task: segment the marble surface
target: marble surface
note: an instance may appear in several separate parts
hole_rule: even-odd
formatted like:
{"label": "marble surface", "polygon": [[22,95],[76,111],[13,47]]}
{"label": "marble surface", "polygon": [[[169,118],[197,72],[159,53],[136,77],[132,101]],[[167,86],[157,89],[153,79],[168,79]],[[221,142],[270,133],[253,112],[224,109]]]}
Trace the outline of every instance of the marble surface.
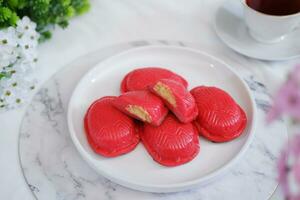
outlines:
{"label": "marble surface", "polygon": [[[213,22],[216,11],[224,0],[191,0],[187,2],[180,0],[153,1],[141,0],[137,1],[129,0],[91,0],[92,6],[91,11],[87,14],[72,20],[68,29],[62,30],[58,28],[54,30],[53,37],[49,42],[44,43],[39,46],[39,57],[38,66],[36,72],[39,83],[38,88],[56,72],[67,64],[78,57],[101,48],[117,43],[145,39],[157,39],[180,40],[198,44],[208,51],[213,50],[218,56],[224,60],[235,60],[239,65],[243,63],[243,67],[255,72],[258,78],[264,81],[272,94],[285,77],[287,73],[295,63],[299,63],[300,59],[293,60],[282,62],[265,62],[247,58],[231,50],[225,45],[221,41],[216,35],[213,28]],[[24,180],[19,163],[18,154],[18,143],[19,129],[24,113],[26,106],[21,109],[0,114],[0,124],[1,128],[0,141],[0,173],[1,177],[0,182],[0,199],[15,200],[30,200],[34,199]],[[281,199],[280,191],[274,195],[273,199]]]}
{"label": "marble surface", "polygon": [[[57,74],[44,85],[36,95],[27,110],[20,131],[19,152],[22,169],[28,185],[37,199],[108,199],[192,199],[210,200],[227,199],[238,200],[243,196],[245,200],[249,199],[268,199],[277,187],[276,161],[279,155],[281,147],[287,140],[286,126],[283,121],[278,121],[271,126],[265,126],[264,121],[266,110],[270,105],[270,97],[264,84],[256,79],[253,73],[245,68],[234,67],[249,85],[254,95],[258,108],[258,124],[255,138],[243,158],[235,165],[229,171],[226,175],[205,186],[198,187],[189,191],[171,194],[156,194],[134,191],[118,185],[100,176],[89,167],[81,158],[71,141],[66,122],[66,110],[69,98],[75,85],[85,72],[100,60],[110,54],[134,47],[154,44],[187,46],[184,42],[172,42],[161,40],[159,41],[139,41],[105,48],[76,60],[65,69]],[[199,45],[186,44],[196,48],[202,48]],[[236,62],[231,59],[231,65],[236,67]],[[68,77],[68,73],[73,75]]]}

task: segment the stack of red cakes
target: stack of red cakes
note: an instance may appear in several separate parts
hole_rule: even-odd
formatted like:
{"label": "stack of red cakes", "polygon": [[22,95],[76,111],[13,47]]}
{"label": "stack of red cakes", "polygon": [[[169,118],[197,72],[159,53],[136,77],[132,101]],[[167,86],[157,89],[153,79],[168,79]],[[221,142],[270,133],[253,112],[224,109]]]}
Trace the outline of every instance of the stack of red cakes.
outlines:
{"label": "stack of red cakes", "polygon": [[199,135],[213,142],[227,142],[236,138],[242,134],[247,124],[247,119],[244,111],[227,92],[215,87],[199,86],[189,91],[188,88],[188,82],[181,76],[167,69],[152,67],[140,68],[129,72],[121,82],[121,95],[117,97],[108,96],[100,98],[91,105],[88,110],[85,117],[84,125],[88,141],[93,150],[100,155],[107,157],[115,157],[129,152],[133,150],[141,140],[151,157],[160,164],[166,166],[177,166],[188,162],[197,156],[200,150]]}

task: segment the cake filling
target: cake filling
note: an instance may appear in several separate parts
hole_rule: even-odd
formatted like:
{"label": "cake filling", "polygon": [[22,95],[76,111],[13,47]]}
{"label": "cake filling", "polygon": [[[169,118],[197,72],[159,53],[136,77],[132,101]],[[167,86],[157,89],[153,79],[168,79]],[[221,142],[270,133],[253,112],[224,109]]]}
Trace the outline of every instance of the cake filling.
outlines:
{"label": "cake filling", "polygon": [[167,86],[160,82],[159,82],[154,86],[154,90],[163,98],[174,107],[176,107],[176,101],[174,96],[172,92]]}
{"label": "cake filling", "polygon": [[151,123],[151,118],[148,112],[140,106],[134,105],[128,105],[126,109],[127,111],[136,116],[137,116],[144,121],[149,122],[147,123]]}

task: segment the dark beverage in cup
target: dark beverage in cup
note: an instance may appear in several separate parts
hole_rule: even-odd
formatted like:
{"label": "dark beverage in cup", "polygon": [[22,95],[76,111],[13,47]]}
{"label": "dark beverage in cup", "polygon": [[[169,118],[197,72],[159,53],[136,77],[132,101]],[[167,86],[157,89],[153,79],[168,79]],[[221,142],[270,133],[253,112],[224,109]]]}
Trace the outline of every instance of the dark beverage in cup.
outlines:
{"label": "dark beverage in cup", "polygon": [[270,15],[275,15],[280,16],[296,14],[296,13],[300,12],[300,0],[246,0],[247,5],[252,8],[259,12],[261,12]]}

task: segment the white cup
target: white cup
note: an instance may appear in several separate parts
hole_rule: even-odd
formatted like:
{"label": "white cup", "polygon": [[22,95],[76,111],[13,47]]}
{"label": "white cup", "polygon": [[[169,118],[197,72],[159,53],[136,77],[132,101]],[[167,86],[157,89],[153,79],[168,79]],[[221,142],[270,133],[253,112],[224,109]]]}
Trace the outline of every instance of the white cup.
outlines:
{"label": "white cup", "polygon": [[267,43],[274,43],[282,41],[287,35],[295,30],[299,26],[300,22],[300,12],[295,14],[280,16],[274,15],[270,15],[259,12],[252,8],[247,5],[246,0],[241,0],[244,7],[244,15],[246,24],[248,27],[250,35],[255,39],[260,42]]}

